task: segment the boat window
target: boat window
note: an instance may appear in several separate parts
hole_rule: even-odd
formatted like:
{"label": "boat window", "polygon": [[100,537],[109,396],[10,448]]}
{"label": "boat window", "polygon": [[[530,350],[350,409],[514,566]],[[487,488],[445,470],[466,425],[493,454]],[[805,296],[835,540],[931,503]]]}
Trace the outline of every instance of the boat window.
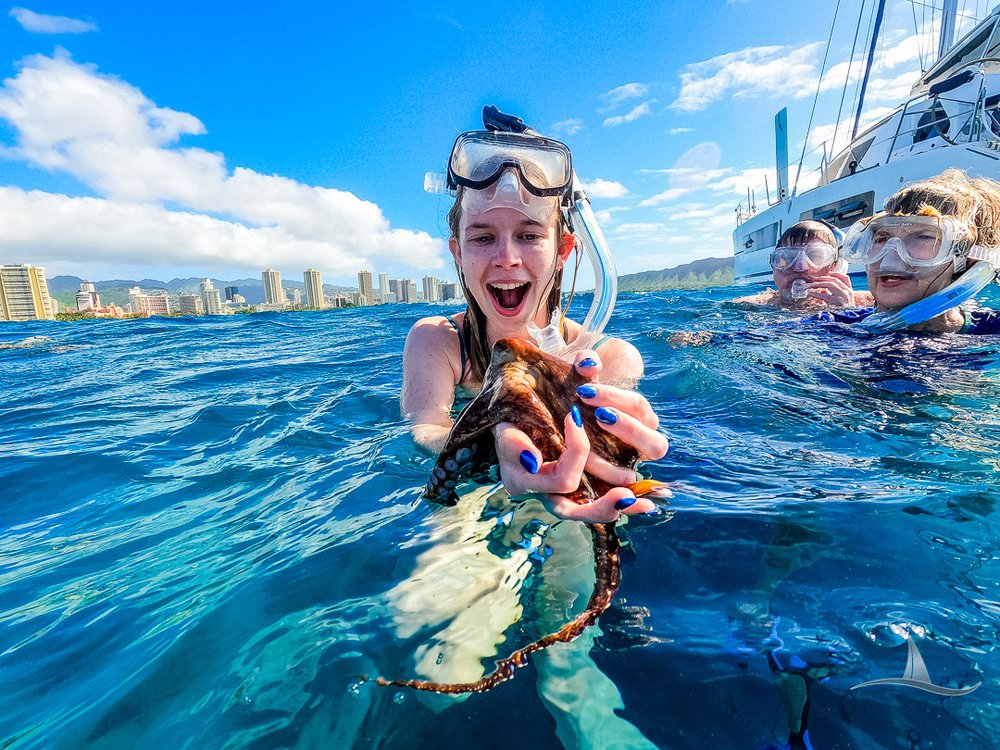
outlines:
{"label": "boat window", "polygon": [[807,220],[825,220],[841,228],[847,228],[859,219],[872,215],[875,198],[874,190],[868,192],[849,197],[803,212],[800,216],[800,221]]}
{"label": "boat window", "polygon": [[988,25],[966,41],[955,48],[940,61],[913,89],[913,94],[918,93],[933,82],[941,80],[961,69],[973,60],[984,57],[994,57],[999,51],[1000,44],[994,44],[987,48],[995,27],[995,23]]}
{"label": "boat window", "polygon": [[776,222],[743,236],[742,249],[737,248],[736,254],[754,251],[763,248],[770,248],[776,246],[779,235],[780,222]]}

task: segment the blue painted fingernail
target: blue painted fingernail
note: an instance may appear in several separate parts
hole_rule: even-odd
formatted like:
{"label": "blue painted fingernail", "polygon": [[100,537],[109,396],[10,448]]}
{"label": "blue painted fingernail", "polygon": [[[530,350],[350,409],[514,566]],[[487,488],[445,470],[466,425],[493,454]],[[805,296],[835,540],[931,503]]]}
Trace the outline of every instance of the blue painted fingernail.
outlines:
{"label": "blue painted fingernail", "polygon": [[539,468],[539,462],[537,457],[529,450],[523,450],[519,456],[519,461],[525,470],[532,474],[536,474]]}
{"label": "blue painted fingernail", "polygon": [[598,407],[594,413],[597,420],[608,425],[614,425],[618,420],[618,415],[612,410],[605,407]]}
{"label": "blue painted fingernail", "polygon": [[570,411],[573,421],[577,427],[582,427],[583,425],[582,415],[577,405],[573,405]]}
{"label": "blue painted fingernail", "polygon": [[597,362],[593,358],[587,357],[587,358],[580,360],[577,364],[578,367],[597,367]]}
{"label": "blue painted fingernail", "polygon": [[621,511],[626,509],[631,506],[636,502],[636,498],[633,496],[625,496],[616,501],[615,506],[614,506],[616,510]]}
{"label": "blue painted fingernail", "polygon": [[593,398],[597,396],[597,389],[590,385],[585,384],[581,385],[577,388],[577,394],[582,398],[588,399]]}

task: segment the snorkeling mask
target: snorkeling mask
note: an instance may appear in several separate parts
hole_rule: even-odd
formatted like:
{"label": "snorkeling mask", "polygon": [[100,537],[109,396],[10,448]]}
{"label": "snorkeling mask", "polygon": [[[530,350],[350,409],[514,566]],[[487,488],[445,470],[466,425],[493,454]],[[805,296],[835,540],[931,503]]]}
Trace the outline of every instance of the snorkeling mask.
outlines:
{"label": "snorkeling mask", "polygon": [[882,213],[854,223],[844,239],[843,254],[849,261],[869,266],[879,262],[894,250],[904,263],[918,269],[928,269],[941,265],[949,260],[956,260],[966,255],[970,244],[969,240],[971,233],[964,223],[954,217],[914,215],[889,215]]}
{"label": "snorkeling mask", "polygon": [[572,184],[573,171],[570,151],[564,144],[548,138],[520,133],[485,130],[464,133],[455,140],[449,161],[447,176],[449,189],[454,190],[461,186],[478,191],[482,191],[497,183],[508,170],[516,170],[521,185],[530,193],[539,197],[566,196]]}
{"label": "snorkeling mask", "polygon": [[594,298],[579,335],[571,347],[566,345],[561,333],[561,323],[566,311],[554,310],[550,324],[542,329],[529,322],[528,331],[544,351],[563,357],[574,350],[588,348],[599,339],[613,310],[617,294],[617,275],[611,254],[580,181],[573,170],[571,154],[566,144],[541,136],[528,128],[520,118],[502,113],[494,105],[483,108],[483,120],[486,130],[463,133],[456,140],[449,159],[446,179],[432,173],[425,176],[425,191],[456,194],[458,187],[464,187],[462,208],[485,210],[502,207],[514,208],[530,218],[541,221],[551,218],[557,203],[561,208],[569,228],[577,236],[577,244],[586,251],[594,267],[595,281]]}
{"label": "snorkeling mask", "polygon": [[778,247],[773,250],[769,259],[772,270],[785,271],[795,268],[801,256],[811,270],[818,270],[832,265],[837,262],[839,255],[838,249],[824,242],[811,242],[804,245],[793,245]]}

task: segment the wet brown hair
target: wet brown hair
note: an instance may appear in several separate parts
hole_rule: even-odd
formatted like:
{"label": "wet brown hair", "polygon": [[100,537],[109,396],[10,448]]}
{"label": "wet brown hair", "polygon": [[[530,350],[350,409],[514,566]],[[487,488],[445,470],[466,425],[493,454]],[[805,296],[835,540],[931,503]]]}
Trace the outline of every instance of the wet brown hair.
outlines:
{"label": "wet brown hair", "polygon": [[972,232],[971,238],[974,243],[989,247],[1000,247],[1000,182],[986,178],[971,178],[963,171],[951,168],[929,179],[909,184],[898,191],[886,201],[884,211],[890,214],[921,215],[944,215],[953,216],[966,223]]}
{"label": "wet brown hair", "polygon": [[[472,380],[481,381],[489,363],[491,352],[491,346],[487,334],[487,319],[486,315],[469,290],[462,270],[456,261],[456,270],[467,304],[466,314],[463,321],[462,334],[467,348]],[[561,288],[563,272],[563,264],[558,264],[552,278],[552,286],[545,306],[546,320],[550,319],[553,312],[561,307]],[[447,218],[451,236],[461,243],[459,230],[462,213],[461,204],[465,188],[460,186],[456,194],[455,202],[449,211]],[[556,238],[556,252],[561,246],[562,238],[570,231],[558,206],[555,210],[558,215]]]}
{"label": "wet brown hair", "polygon": [[837,248],[839,244],[835,235],[830,226],[822,222],[813,220],[805,220],[797,223],[787,229],[781,236],[776,247],[782,247],[804,245],[811,241],[820,241]]}

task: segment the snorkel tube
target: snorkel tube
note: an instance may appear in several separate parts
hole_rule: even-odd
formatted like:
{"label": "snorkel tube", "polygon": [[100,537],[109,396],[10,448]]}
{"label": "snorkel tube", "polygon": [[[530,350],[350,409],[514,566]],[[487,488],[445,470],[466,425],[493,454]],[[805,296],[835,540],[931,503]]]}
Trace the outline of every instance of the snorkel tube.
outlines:
{"label": "snorkel tube", "polygon": [[876,312],[857,324],[867,331],[875,335],[888,333],[925,322],[963,303],[977,294],[997,278],[996,251],[984,251],[976,253],[977,248],[973,248],[968,257],[973,258],[979,254],[979,261],[947,287],[925,298],[893,312]]}
{"label": "snorkel tube", "polygon": [[[554,311],[549,325],[540,329],[532,323],[528,326],[529,333],[544,351],[560,356],[576,350],[588,348],[600,338],[614,308],[617,295],[617,273],[611,253],[581,182],[574,171],[569,204],[562,208],[570,229],[576,235],[578,243],[586,252],[593,266],[595,279],[594,297],[589,311],[583,322],[581,332],[572,345],[567,345],[562,337],[560,324],[562,316],[559,310]],[[492,104],[483,108],[483,123],[487,130],[538,135],[521,118],[503,113]]]}

